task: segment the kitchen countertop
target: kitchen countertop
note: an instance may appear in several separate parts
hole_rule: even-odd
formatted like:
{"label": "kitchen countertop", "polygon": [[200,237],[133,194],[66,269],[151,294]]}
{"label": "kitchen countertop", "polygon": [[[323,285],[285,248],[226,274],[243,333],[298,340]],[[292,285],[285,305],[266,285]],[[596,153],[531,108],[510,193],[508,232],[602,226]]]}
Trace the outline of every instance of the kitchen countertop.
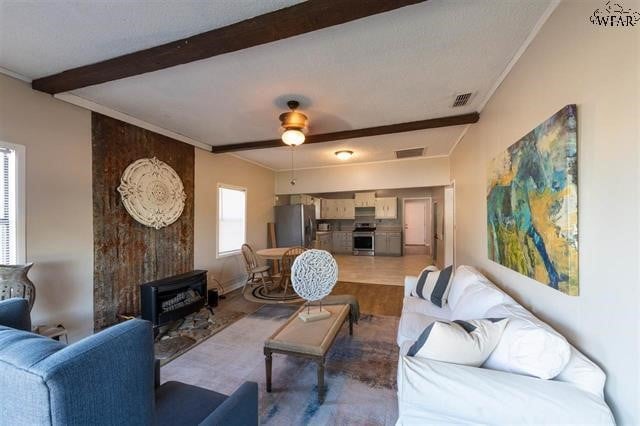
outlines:
{"label": "kitchen countertop", "polygon": [[[381,232],[402,232],[402,227],[378,227],[377,226],[376,231]],[[338,230],[322,231],[316,231],[316,234],[329,234],[335,232],[353,232],[353,229],[345,230],[336,229]]]}

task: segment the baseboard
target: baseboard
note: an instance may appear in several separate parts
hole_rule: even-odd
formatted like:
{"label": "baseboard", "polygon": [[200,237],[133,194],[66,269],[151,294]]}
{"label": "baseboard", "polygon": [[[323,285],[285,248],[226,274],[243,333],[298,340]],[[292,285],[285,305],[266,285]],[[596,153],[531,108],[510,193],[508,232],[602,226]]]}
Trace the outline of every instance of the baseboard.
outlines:
{"label": "baseboard", "polygon": [[243,286],[245,282],[245,278],[243,277],[232,281],[223,283],[224,288],[224,292],[221,294],[226,294],[231,292]]}

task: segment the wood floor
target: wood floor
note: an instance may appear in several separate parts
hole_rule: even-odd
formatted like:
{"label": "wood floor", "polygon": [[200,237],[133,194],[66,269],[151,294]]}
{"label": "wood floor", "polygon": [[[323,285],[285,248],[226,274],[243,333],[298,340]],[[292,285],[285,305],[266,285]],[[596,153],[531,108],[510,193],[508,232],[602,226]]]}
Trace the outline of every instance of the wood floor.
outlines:
{"label": "wood floor", "polygon": [[[391,316],[400,316],[402,306],[404,287],[404,276],[409,275],[418,275],[423,268],[432,263],[432,259],[423,248],[407,247],[405,256],[399,257],[367,256],[335,255],[339,270],[339,282],[334,288],[332,294],[351,294],[357,297],[363,314],[369,314]],[[219,307],[214,310],[230,310],[251,313],[264,306],[260,303],[247,301],[242,295],[239,289],[226,294],[226,298],[221,300]]]}
{"label": "wood floor", "polygon": [[[366,314],[393,316],[399,317],[401,312],[402,306],[404,287],[398,286],[344,282],[338,282],[334,288],[331,294],[350,294],[356,296],[359,302],[361,313]],[[248,314],[254,312],[264,304],[249,301],[244,298],[241,293],[241,288],[227,293],[225,299],[220,300],[218,307],[214,308],[214,312],[231,311],[243,312]]]}
{"label": "wood floor", "polygon": [[331,294],[350,294],[356,296],[360,306],[360,310],[362,314],[367,314],[391,316],[399,317],[401,313],[404,294],[404,287],[391,285],[368,284],[345,282],[338,282],[334,288]]}
{"label": "wood floor", "polygon": [[339,281],[344,282],[371,284],[381,284],[395,286],[403,286],[405,275],[419,275],[420,271],[432,263],[432,258],[426,254],[416,254],[397,257],[337,255],[334,256],[338,262],[339,276]]}

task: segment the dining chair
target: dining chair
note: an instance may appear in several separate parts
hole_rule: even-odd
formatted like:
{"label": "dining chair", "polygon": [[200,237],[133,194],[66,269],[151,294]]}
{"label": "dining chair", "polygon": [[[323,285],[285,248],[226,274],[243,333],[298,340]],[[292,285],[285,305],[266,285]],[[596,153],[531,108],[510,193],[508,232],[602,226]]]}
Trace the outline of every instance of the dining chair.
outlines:
{"label": "dining chair", "polygon": [[285,298],[288,287],[291,282],[291,268],[296,257],[302,253],[307,250],[303,247],[292,247],[283,254],[281,261],[282,273],[282,277],[281,281],[284,288],[283,294],[283,298]]}
{"label": "dining chair", "polygon": [[268,292],[268,287],[267,283],[273,284],[274,282],[270,272],[270,265],[260,265],[253,249],[250,245],[246,244],[241,245],[241,250],[244,260],[248,276],[242,290],[243,294],[248,283],[250,285],[257,283],[262,283],[265,292]]}

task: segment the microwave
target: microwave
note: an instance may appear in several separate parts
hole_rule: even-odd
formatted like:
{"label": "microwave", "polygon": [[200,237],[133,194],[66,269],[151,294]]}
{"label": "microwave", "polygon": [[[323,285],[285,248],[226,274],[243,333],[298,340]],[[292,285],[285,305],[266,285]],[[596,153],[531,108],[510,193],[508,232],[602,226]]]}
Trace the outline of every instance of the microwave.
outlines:
{"label": "microwave", "polygon": [[330,231],[331,229],[331,224],[327,223],[319,223],[318,226],[318,231]]}

